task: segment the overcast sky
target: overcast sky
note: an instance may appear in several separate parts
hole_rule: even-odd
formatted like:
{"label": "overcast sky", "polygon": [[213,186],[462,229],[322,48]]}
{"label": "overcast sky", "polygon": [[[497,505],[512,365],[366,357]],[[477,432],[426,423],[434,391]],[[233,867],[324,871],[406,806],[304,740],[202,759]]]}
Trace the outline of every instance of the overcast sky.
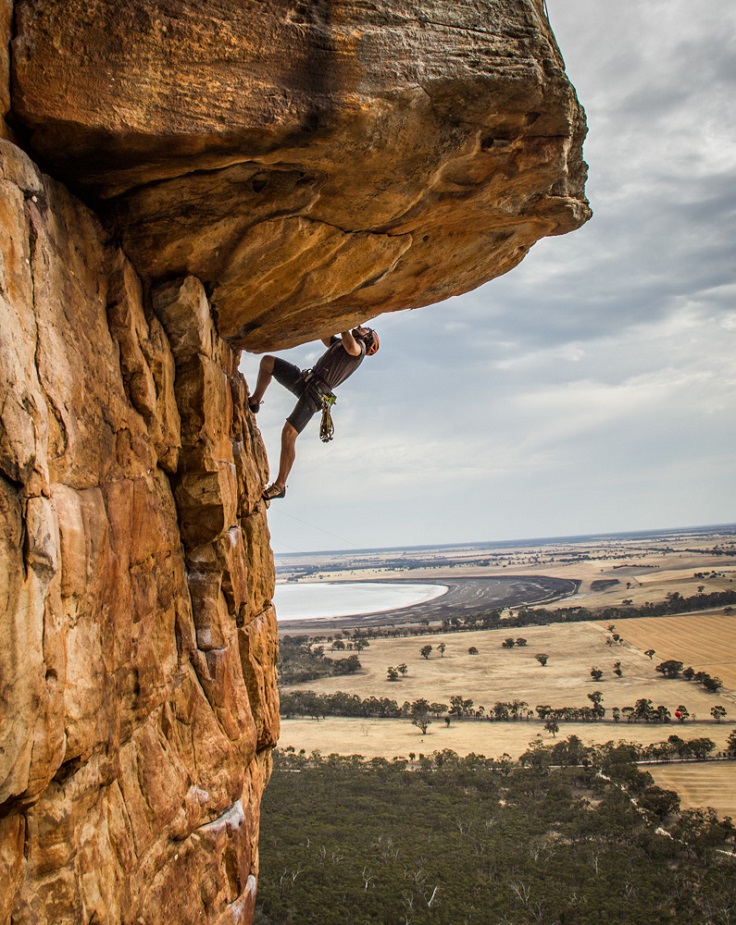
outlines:
{"label": "overcast sky", "polygon": [[[269,518],[275,552],[499,540],[702,525],[736,521],[736,6],[719,0],[547,0],[551,22],[588,120],[589,133],[585,146],[593,219],[578,232],[540,241],[517,269],[469,294],[416,312],[382,316],[375,322],[383,345],[339,391],[334,443],[321,445],[315,421],[301,437],[285,501],[272,502]],[[276,471],[280,428],[294,401],[274,384],[257,419]],[[310,366],[321,350],[312,344],[283,354],[301,366]],[[241,368],[254,385],[258,357],[246,354]]]}

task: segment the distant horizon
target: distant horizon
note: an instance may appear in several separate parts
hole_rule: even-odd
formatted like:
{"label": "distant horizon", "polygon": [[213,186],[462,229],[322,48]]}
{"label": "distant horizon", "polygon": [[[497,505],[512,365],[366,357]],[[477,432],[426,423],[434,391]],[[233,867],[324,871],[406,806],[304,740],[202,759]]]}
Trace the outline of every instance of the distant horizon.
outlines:
{"label": "distant horizon", "polygon": [[522,537],[499,540],[471,540],[451,543],[403,544],[392,546],[380,546],[297,551],[273,554],[275,559],[291,559],[308,556],[343,555],[363,553],[390,552],[416,550],[504,547],[510,545],[520,545],[524,546],[545,545],[564,541],[568,542],[622,538],[651,537],[691,533],[702,534],[714,532],[736,532],[736,522],[696,525],[677,527],[620,531],[603,531],[586,534],[553,535],[541,537]]}

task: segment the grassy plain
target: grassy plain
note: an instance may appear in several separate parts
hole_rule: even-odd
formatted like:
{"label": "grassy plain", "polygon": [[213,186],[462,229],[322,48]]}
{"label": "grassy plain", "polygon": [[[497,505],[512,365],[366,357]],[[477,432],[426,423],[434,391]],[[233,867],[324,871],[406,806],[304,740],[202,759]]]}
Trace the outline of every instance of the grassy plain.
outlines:
{"label": "grassy plain", "polygon": [[[673,732],[687,739],[708,736],[722,750],[736,718],[736,703],[731,692],[708,693],[692,682],[664,679],[655,669],[659,656],[650,660],[641,649],[658,648],[658,620],[673,624],[683,644],[687,641],[686,625],[697,634],[698,616],[623,621],[617,626],[626,642],[608,647],[606,626],[599,623],[561,624],[524,629],[527,646],[504,649],[500,644],[509,634],[502,630],[438,634],[434,636],[375,640],[361,654],[363,673],[349,678],[328,678],[305,686],[318,692],[348,691],[362,696],[390,697],[400,703],[420,697],[449,704],[449,697],[459,694],[490,710],[496,701],[523,700],[532,709],[543,702],[555,707],[591,704],[586,695],[596,690],[603,692],[607,718],[599,723],[561,723],[558,738],[576,734],[586,745],[622,739],[638,743],[662,742]],[[450,748],[462,755],[474,752],[496,757],[506,753],[516,759],[537,736],[550,743],[552,738],[539,721],[495,722],[471,720],[453,721],[448,729],[442,720],[435,721],[424,735],[407,720],[329,718],[318,721],[303,718],[283,720],[280,746],[331,753],[390,757]],[[642,696],[667,707],[673,713],[683,703],[692,714],[686,723],[654,724],[612,723],[611,707],[631,705]],[[728,762],[724,781],[714,778],[710,790],[706,781],[698,792],[708,798],[702,801],[726,813],[736,799],[736,775],[733,764]],[[736,617],[726,618],[711,643],[711,651],[736,642]],[[386,667],[404,662],[410,670],[400,682],[387,681]],[[713,723],[709,709],[719,703],[729,712],[724,723]],[[594,665],[605,671],[602,681],[593,683],[589,671]],[[419,651],[424,644],[434,645],[430,659],[424,659]],[[534,657],[539,651],[550,655],[545,668]],[[613,661],[620,661],[623,674],[619,679],[612,672]],[[443,641],[446,646],[443,658],[436,649]],[[467,652],[472,645],[478,649],[478,656]],[[630,643],[636,635],[642,648]],[[650,636],[649,623],[655,624]]]}
{"label": "grassy plain", "polygon": [[617,628],[629,643],[641,649],[655,648],[657,661],[675,659],[693,667],[697,671],[702,670],[721,679],[726,689],[736,690],[736,612],[729,614],[720,611],[693,615],[653,618],[643,618],[620,622]]}
{"label": "grassy plain", "polygon": [[688,809],[712,806],[722,815],[727,815],[736,821],[736,768],[733,761],[728,762],[680,763],[646,767],[659,786],[676,791],[680,797],[682,809]]}
{"label": "grassy plain", "polygon": [[[539,735],[546,745],[554,741],[541,724],[524,722],[508,723],[465,721],[454,723],[448,728],[440,720],[432,725],[424,736],[408,720],[390,719],[380,720],[331,717],[323,720],[295,719],[283,721],[279,748],[291,746],[298,750],[304,748],[307,754],[315,750],[324,754],[358,754],[368,758],[428,754],[447,748],[463,756],[473,752],[496,758],[506,754],[517,758]],[[603,723],[560,723],[559,739],[575,734],[587,745],[623,740],[639,744],[666,740],[668,735],[675,733],[686,739],[706,736],[716,742],[718,749],[722,748],[733,726],[724,723],[719,726],[698,721],[683,725],[655,726]],[[736,768],[733,762],[723,762],[730,775],[730,800],[736,799]],[[711,799],[707,804],[716,805]]]}
{"label": "grassy plain", "polygon": [[[736,614],[722,611],[680,616],[621,620],[615,625],[625,642],[608,647],[607,621],[527,627],[523,629],[441,633],[430,636],[375,639],[360,655],[363,670],[358,675],[310,682],[299,687],[325,693],[343,690],[365,697],[390,697],[400,704],[423,696],[431,702],[449,703],[450,696],[461,695],[489,711],[497,701],[523,700],[531,711],[540,703],[554,707],[591,705],[586,695],[601,691],[607,719],[599,723],[561,723],[558,737],[575,734],[588,744],[620,739],[645,743],[665,740],[673,732],[687,739],[706,735],[722,749],[736,719]],[[402,576],[418,581],[438,581],[444,577],[543,574],[580,581],[578,594],[547,606],[552,609],[579,605],[594,609],[630,602],[635,605],[659,601],[676,592],[685,596],[734,588],[736,573],[733,556],[725,557],[721,550],[734,546],[733,537],[713,535],[700,538],[689,536],[626,541],[611,540],[588,546],[565,544],[536,548],[510,547],[481,560],[477,550],[459,549],[418,567],[415,561]],[[331,753],[395,756],[450,748],[463,755],[471,752],[518,757],[537,736],[553,741],[540,721],[498,722],[466,720],[446,726],[442,720],[435,721],[424,736],[406,720],[369,720],[330,718],[322,720],[284,719],[280,745]],[[683,776],[683,802],[714,806],[721,812],[733,812],[736,801],[736,776],[733,763],[658,767],[656,775],[696,773],[702,786]],[[389,580],[401,570],[401,560],[387,567],[364,556],[335,568],[328,559],[315,561],[308,580]],[[685,724],[616,724],[611,721],[611,708],[631,705],[643,697],[674,711],[683,703],[692,715]],[[672,658],[721,678],[726,689],[711,695],[692,682],[665,679],[655,671],[657,663]],[[405,663],[409,672],[398,682],[387,681],[387,668]],[[710,709],[718,703],[727,709],[726,721],[718,725],[711,720]],[[527,638],[527,646],[503,649],[501,643],[508,636]],[[605,672],[601,681],[593,683],[589,671],[594,666]],[[430,658],[424,660],[419,651],[425,643],[434,646]],[[534,657],[538,652],[550,655],[545,668]],[[613,663],[621,661],[622,678],[614,676]],[[308,631],[329,633],[325,623]],[[643,652],[651,648],[657,652],[651,661]],[[440,642],[446,646],[443,658],[438,652]],[[469,655],[471,645],[479,654]]]}
{"label": "grassy plain", "polygon": [[[682,703],[702,720],[710,717],[710,708],[723,699],[721,695],[709,694],[691,682],[664,679],[655,669],[660,659],[646,657],[641,649],[628,642],[607,646],[608,633],[602,623],[585,622],[527,627],[521,630],[484,630],[456,633],[440,633],[421,637],[377,638],[360,655],[363,671],[349,677],[331,677],[309,682],[307,688],[324,694],[343,689],[363,697],[389,697],[401,703],[423,697],[432,702],[449,703],[450,696],[461,695],[488,710],[498,701],[524,700],[532,710],[540,702],[554,707],[591,705],[586,696],[596,689],[603,692],[605,708],[629,706],[644,696],[673,710]],[[387,667],[406,663],[408,671],[403,679],[395,683],[387,680]],[[506,637],[523,636],[528,641],[524,647],[502,648]],[[627,640],[638,620],[623,621],[616,627]],[[602,681],[594,682],[589,674],[593,666],[604,671]],[[434,647],[428,660],[419,653],[422,647],[429,644]],[[543,652],[550,657],[544,668],[534,656]],[[617,679],[612,668],[620,660],[623,676]],[[732,632],[736,642],[736,617],[731,617]],[[445,644],[444,656],[439,653],[438,645]],[[477,648],[478,655],[468,653],[470,648]]]}

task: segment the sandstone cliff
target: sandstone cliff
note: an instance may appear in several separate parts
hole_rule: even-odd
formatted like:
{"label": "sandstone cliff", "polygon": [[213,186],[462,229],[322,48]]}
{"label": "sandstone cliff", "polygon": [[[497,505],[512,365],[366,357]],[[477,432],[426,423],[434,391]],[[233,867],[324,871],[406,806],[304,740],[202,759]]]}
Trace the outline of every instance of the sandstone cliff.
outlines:
{"label": "sandstone cliff", "polygon": [[[270,603],[273,578],[265,513],[257,499],[265,474],[265,456],[244,403],[245,385],[236,368],[237,356],[215,333],[202,285],[192,277],[154,289],[146,310],[140,282],[119,248],[113,247],[93,214],[7,142],[0,142],[3,275],[0,302],[3,431],[0,435],[0,512],[2,632],[2,753],[0,757],[0,838],[9,876],[2,881],[2,921],[25,922],[203,921],[250,908],[259,798],[278,727],[274,682],[275,618]],[[184,903],[181,890],[187,882],[194,888]]]}
{"label": "sandstone cliff", "polygon": [[418,307],[473,288],[515,266],[539,237],[573,230],[588,217],[581,150],[585,123],[539,0],[208,0],[124,0],[84,0],[16,0],[16,37],[13,42],[14,112],[44,162],[82,193],[98,200],[140,274],[154,278],[191,272],[205,283],[217,313],[220,333],[231,342],[255,351],[299,343],[385,311]]}
{"label": "sandstone cliff", "polygon": [[369,3],[338,0],[0,0],[0,229],[0,923],[248,922],[255,895],[259,803],[278,729],[273,563],[261,493],[268,465],[237,366],[240,348],[259,350],[303,342],[377,313],[424,305],[510,270],[540,236],[567,232],[588,219],[581,146],[585,125],[539,0],[381,0]]}

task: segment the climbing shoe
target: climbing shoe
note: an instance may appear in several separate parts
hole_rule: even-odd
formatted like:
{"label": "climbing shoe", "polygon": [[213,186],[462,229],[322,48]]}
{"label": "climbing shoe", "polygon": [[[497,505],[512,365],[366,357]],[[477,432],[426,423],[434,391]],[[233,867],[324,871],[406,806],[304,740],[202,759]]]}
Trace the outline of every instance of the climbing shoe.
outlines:
{"label": "climbing shoe", "polygon": [[275,499],[280,499],[285,497],[286,493],[286,488],[281,489],[274,483],[263,491],[262,497],[265,501],[269,502]]}
{"label": "climbing shoe", "polygon": [[260,408],[261,402],[251,402],[249,399],[248,406],[250,410],[253,414],[257,414]]}

